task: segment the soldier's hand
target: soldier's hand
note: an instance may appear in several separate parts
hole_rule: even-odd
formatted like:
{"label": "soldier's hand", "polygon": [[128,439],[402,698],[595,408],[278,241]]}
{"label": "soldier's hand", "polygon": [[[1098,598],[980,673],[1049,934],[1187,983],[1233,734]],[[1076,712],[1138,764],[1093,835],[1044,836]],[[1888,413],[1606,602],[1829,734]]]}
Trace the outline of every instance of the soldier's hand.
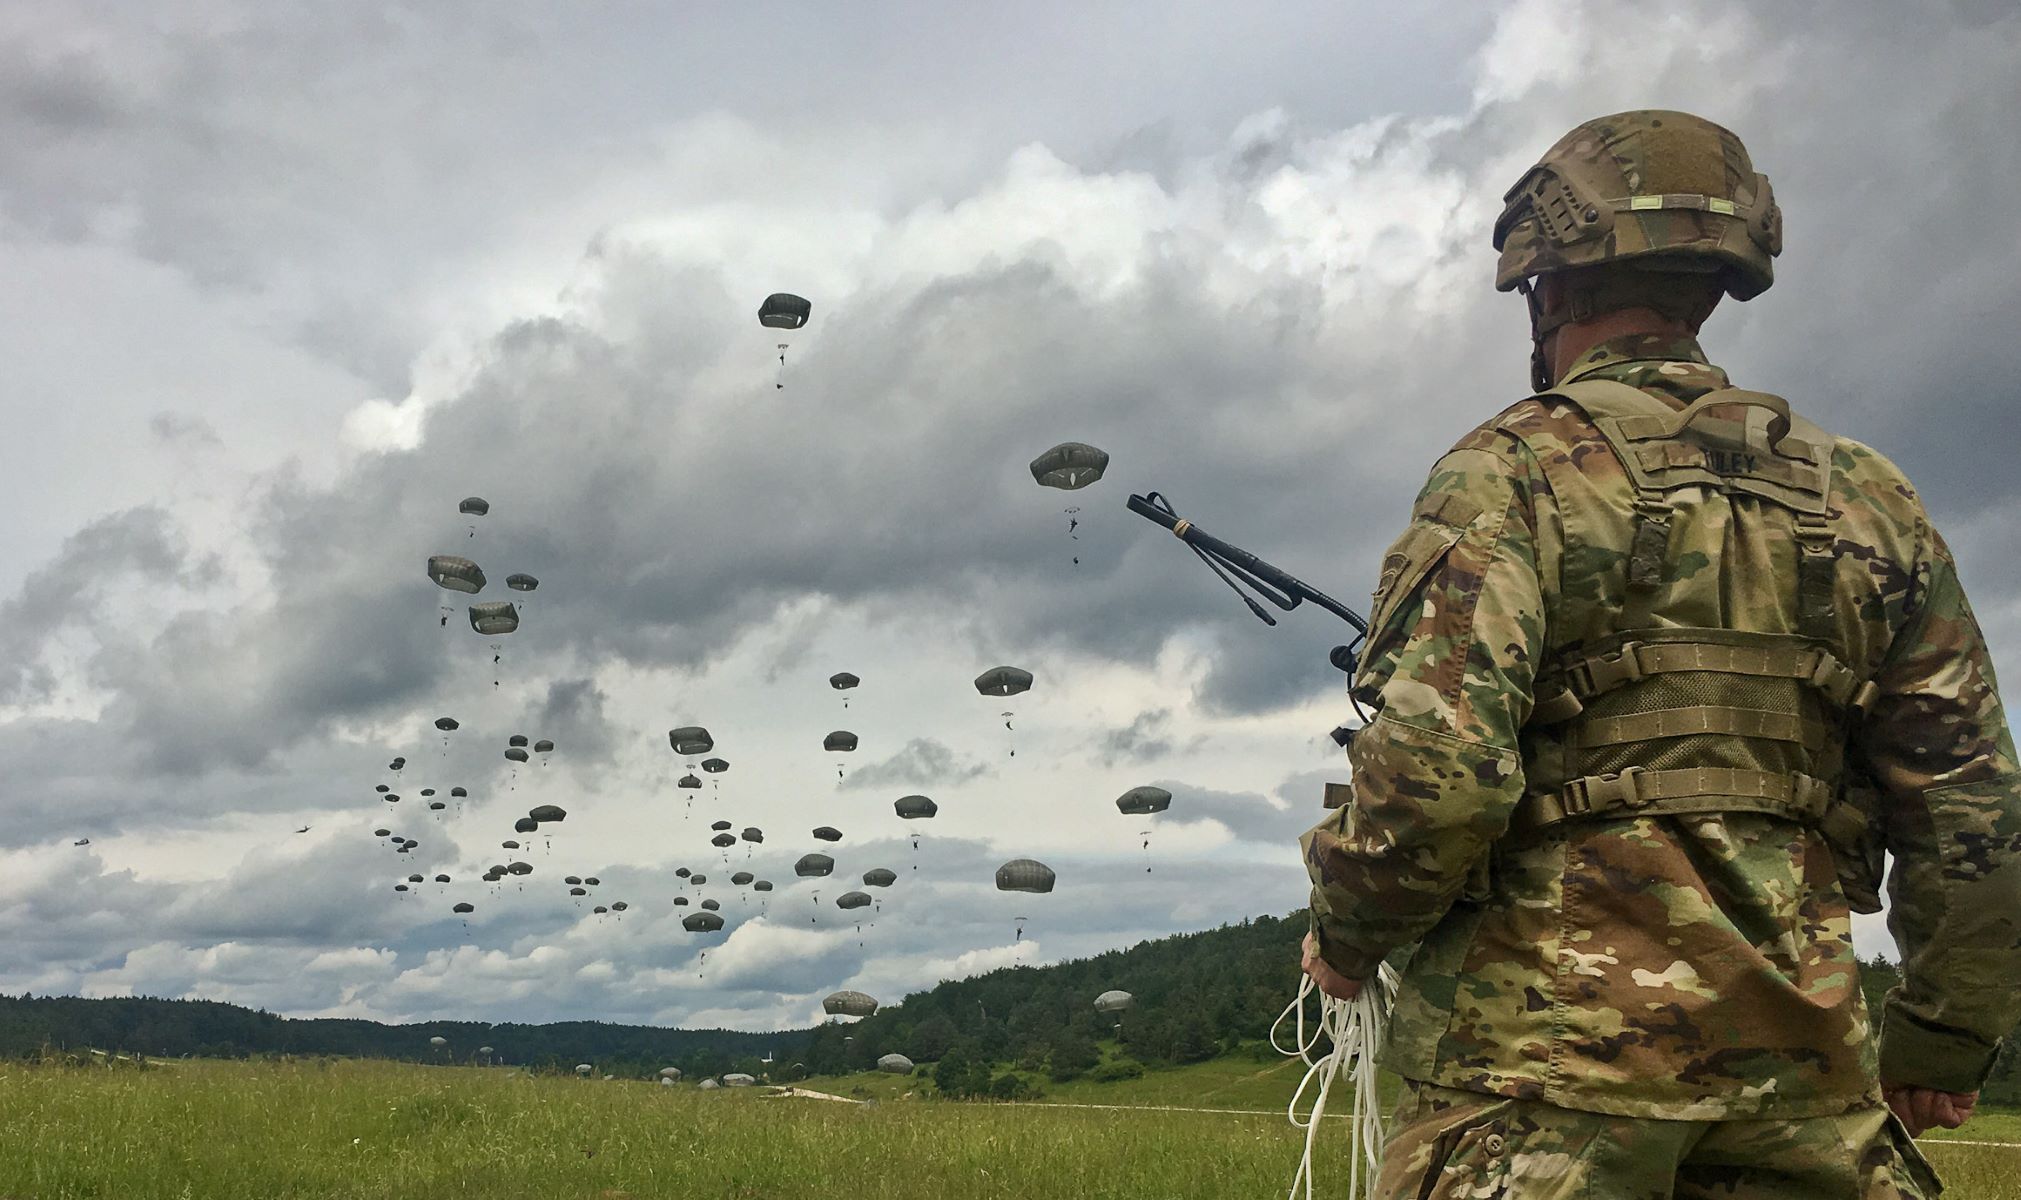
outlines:
{"label": "soldier's hand", "polygon": [[1908,1129],[1912,1136],[1920,1136],[1928,1129],[1934,1127],[1953,1129],[1960,1127],[1972,1116],[1978,1093],[1954,1093],[1910,1085],[1891,1085],[1883,1084],[1883,1096],[1889,1107]]}
{"label": "soldier's hand", "polygon": [[1348,979],[1337,972],[1320,957],[1316,938],[1309,932],[1303,942],[1302,970],[1323,993],[1336,999],[1351,1000],[1357,996],[1362,985],[1361,981]]}

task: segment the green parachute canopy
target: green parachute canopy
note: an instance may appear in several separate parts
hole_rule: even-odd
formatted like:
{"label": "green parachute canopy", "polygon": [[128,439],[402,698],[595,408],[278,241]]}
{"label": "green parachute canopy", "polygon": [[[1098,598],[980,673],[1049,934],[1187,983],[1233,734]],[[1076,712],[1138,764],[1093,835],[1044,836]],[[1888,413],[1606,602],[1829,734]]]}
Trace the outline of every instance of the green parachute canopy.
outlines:
{"label": "green parachute canopy", "polygon": [[1101,479],[1109,462],[1108,454],[1096,447],[1080,442],[1066,442],[1055,446],[1036,457],[1030,464],[1030,470],[1035,480],[1043,486],[1067,490],[1076,490]]}
{"label": "green parachute canopy", "polygon": [[923,795],[910,795],[901,798],[895,802],[894,807],[897,816],[906,819],[923,819],[935,817],[937,811],[937,803]]}
{"label": "green parachute canopy", "polygon": [[537,590],[540,581],[533,575],[522,573],[516,573],[508,576],[505,582],[507,587],[513,590],[524,592],[531,592]]}
{"label": "green parachute canopy", "polygon": [[730,765],[726,760],[719,758],[711,758],[701,761],[700,766],[703,771],[712,774],[719,774],[727,771]]}
{"label": "green parachute canopy", "polygon": [[518,628],[519,622],[518,612],[513,604],[507,601],[495,601],[470,605],[468,612],[470,622],[474,631],[486,636],[500,636],[512,633]]}
{"label": "green parachute canopy", "polygon": [[995,883],[998,890],[1043,894],[1053,891],[1056,879],[1054,871],[1044,864],[1033,859],[1021,858],[1011,860],[1000,866],[995,873]]}
{"label": "green parachute canopy", "polygon": [[568,812],[560,807],[552,804],[543,804],[530,809],[527,817],[538,824],[565,821]]}
{"label": "green parachute canopy", "polygon": [[833,872],[834,860],[828,855],[817,853],[810,853],[801,857],[795,864],[795,873],[801,877],[824,877]]}
{"label": "green parachute canopy", "polygon": [[852,990],[840,990],[823,998],[824,1014],[855,1017],[868,1017],[878,1009],[878,1002],[868,994]]}
{"label": "green parachute canopy", "polygon": [[811,835],[817,839],[830,842],[839,842],[844,835],[837,829],[831,826],[822,826],[814,828]]}
{"label": "green parachute canopy", "polygon": [[1116,800],[1116,805],[1120,813],[1128,815],[1146,815],[1165,811],[1171,803],[1172,795],[1168,790],[1153,786],[1139,786],[1129,789]]}
{"label": "green parachute canopy", "polygon": [[857,675],[849,672],[839,672],[829,677],[829,685],[836,690],[847,690],[857,687],[861,681]]}
{"label": "green parachute canopy", "polygon": [[850,910],[868,906],[872,903],[872,898],[868,893],[861,891],[850,891],[837,898],[835,902],[838,908]]}
{"label": "green parachute canopy", "polygon": [[490,507],[487,501],[480,497],[470,496],[461,501],[458,508],[459,513],[465,515],[487,515]]}
{"label": "green parachute canopy", "polygon": [[981,695],[1004,697],[1020,694],[1029,690],[1035,680],[1030,672],[1011,666],[997,666],[983,672],[974,679],[974,686]]}
{"label": "green parachute canopy", "polygon": [[715,744],[709,732],[704,727],[694,726],[676,728],[669,731],[669,743],[675,752],[685,757],[690,757],[707,753],[713,749]]}
{"label": "green parachute canopy", "polygon": [[864,873],[861,879],[866,886],[887,887],[894,885],[897,878],[896,873],[886,868],[875,868]]}
{"label": "green parachute canopy", "polygon": [[829,733],[824,740],[824,750],[831,752],[852,752],[856,750],[858,745],[858,736],[854,733],[843,729]]}
{"label": "green parachute canopy", "polygon": [[802,328],[811,317],[811,302],[797,295],[786,293],[775,293],[766,297],[757,313],[761,327],[792,330]]}
{"label": "green parachute canopy", "polygon": [[711,844],[720,848],[727,848],[736,844],[738,839],[732,834],[726,832],[714,835],[711,840]]}
{"label": "green parachute canopy", "polygon": [[456,730],[460,727],[460,723],[454,718],[445,716],[435,719],[434,726],[441,731],[448,732]]}
{"label": "green parachute canopy", "polygon": [[483,572],[474,561],[460,556],[438,555],[427,559],[427,575],[433,582],[442,588],[467,594],[480,593],[487,582]]}

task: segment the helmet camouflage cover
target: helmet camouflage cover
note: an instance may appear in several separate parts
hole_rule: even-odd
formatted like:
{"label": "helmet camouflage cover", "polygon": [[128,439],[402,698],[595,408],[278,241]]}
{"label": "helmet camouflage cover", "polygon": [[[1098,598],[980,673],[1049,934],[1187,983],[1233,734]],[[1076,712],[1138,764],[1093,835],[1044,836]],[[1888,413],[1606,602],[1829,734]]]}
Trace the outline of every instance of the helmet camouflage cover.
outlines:
{"label": "helmet camouflage cover", "polygon": [[1668,110],[1635,110],[1586,121],[1557,141],[1505,196],[1505,207],[1494,228],[1494,247],[1500,252],[1496,289],[1515,290],[1535,275],[1624,260],[1643,270],[1720,274],[1721,287],[1736,300],[1747,301],[1773,284],[1772,260],[1782,249],[1782,222],[1767,177],[1755,171],[1745,147],[1733,132],[1696,116]]}

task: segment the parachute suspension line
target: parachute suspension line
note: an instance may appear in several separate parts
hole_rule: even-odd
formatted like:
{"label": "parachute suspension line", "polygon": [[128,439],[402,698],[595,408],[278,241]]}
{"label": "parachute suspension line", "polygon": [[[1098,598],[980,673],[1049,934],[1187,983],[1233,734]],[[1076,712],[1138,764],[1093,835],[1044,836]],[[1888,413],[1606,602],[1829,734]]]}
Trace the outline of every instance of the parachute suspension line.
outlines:
{"label": "parachute suspension line", "polygon": [[785,353],[789,344],[777,343],[779,367],[777,378],[775,382],[775,390],[783,389],[783,374],[786,358]]}
{"label": "parachute suspension line", "polygon": [[[1287,1200],[1313,1200],[1313,1147],[1336,1079],[1345,1074],[1353,1093],[1349,1119],[1349,1197],[1372,1197],[1381,1167],[1387,1132],[1381,1111],[1377,1083],[1379,1062],[1399,978],[1386,964],[1380,967],[1372,987],[1366,985],[1353,1000],[1342,1001],[1319,992],[1310,978],[1302,978],[1297,995],[1272,1025],[1269,1037],[1272,1047],[1287,1057],[1294,1057],[1309,1066],[1286,1108],[1289,1122],[1306,1133],[1301,1158]],[[1318,1016],[1308,1029],[1305,1000],[1309,993],[1318,997]],[[1279,1031],[1289,1017],[1292,1021],[1294,1042],[1288,1047],[1279,1041]],[[1309,1088],[1312,1092],[1311,1108],[1302,1120],[1298,1110]]]}

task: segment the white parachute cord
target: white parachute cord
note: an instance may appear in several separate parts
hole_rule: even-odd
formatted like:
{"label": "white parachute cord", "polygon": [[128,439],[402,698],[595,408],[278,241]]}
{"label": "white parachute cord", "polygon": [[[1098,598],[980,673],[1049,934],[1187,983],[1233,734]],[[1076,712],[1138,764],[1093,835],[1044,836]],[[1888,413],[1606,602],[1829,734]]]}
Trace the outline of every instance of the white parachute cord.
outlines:
{"label": "white parachute cord", "polygon": [[[1309,978],[1302,979],[1298,994],[1270,1029],[1270,1043],[1276,1050],[1309,1066],[1287,1106],[1288,1120],[1306,1134],[1299,1167],[1289,1193],[1289,1200],[1313,1200],[1313,1148],[1336,1077],[1348,1072],[1352,1090],[1352,1109],[1349,1119],[1349,1196],[1359,1198],[1372,1191],[1380,1170],[1386,1134],[1377,1083],[1378,1069],[1390,1006],[1397,987],[1397,976],[1385,965],[1380,968],[1372,986],[1364,986],[1354,1000],[1343,1001],[1318,992]],[[1305,1001],[1309,993],[1319,995],[1319,1015],[1308,1029]],[[1287,1017],[1292,1018],[1294,1042],[1289,1048],[1279,1041],[1279,1031]],[[1309,1112],[1301,1119],[1299,1108],[1309,1089],[1313,1093]]]}

